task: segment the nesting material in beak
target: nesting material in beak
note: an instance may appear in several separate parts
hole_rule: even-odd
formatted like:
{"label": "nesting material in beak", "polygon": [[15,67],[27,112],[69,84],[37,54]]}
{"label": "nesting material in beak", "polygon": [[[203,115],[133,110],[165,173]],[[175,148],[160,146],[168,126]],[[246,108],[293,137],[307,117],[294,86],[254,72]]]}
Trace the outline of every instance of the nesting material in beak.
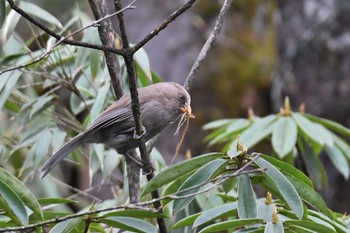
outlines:
{"label": "nesting material in beak", "polygon": [[170,164],[172,164],[176,157],[177,157],[179,150],[180,149],[186,133],[189,126],[189,122],[191,118],[195,118],[195,117],[192,113],[192,109],[190,105],[188,104],[187,104],[180,108],[183,113],[178,124],[175,134],[176,135],[178,134],[180,129],[185,122],[186,122],[186,125],[184,129],[181,137],[180,140],[177,145],[175,154]]}

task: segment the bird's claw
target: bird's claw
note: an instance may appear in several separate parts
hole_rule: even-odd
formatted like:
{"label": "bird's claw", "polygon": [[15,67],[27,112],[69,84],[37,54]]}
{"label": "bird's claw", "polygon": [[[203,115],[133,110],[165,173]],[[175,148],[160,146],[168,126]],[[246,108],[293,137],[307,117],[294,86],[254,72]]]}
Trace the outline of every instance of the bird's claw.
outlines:
{"label": "bird's claw", "polygon": [[144,126],[142,126],[142,131],[140,135],[137,134],[136,129],[134,130],[133,139],[136,139],[137,140],[144,136],[146,132],[146,130]]}

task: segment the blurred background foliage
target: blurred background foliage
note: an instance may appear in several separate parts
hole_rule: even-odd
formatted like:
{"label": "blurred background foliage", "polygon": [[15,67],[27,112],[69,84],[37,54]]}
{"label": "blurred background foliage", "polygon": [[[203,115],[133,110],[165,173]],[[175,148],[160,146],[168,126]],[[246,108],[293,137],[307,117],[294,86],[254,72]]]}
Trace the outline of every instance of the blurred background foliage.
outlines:
{"label": "blurred background foliage", "polygon": [[[259,117],[276,112],[282,107],[285,95],[290,96],[292,108],[297,109],[303,101],[306,106],[306,112],[328,117],[348,126],[350,106],[349,97],[350,78],[348,74],[349,46],[347,39],[350,7],[346,0],[323,1],[311,0],[300,1],[252,0],[242,1],[235,1],[224,23],[224,31],[201,68],[200,74],[191,89],[193,108],[196,119],[192,122],[179,159],[184,159],[187,149],[194,155],[209,151],[202,139],[208,134],[200,129],[207,122],[223,118],[246,117],[250,106]],[[39,196],[63,196],[76,195],[76,191],[54,177],[38,182],[38,169],[46,158],[61,146],[66,136],[71,137],[86,127],[113,98],[110,92],[109,79],[102,53],[88,49],[69,46],[58,46],[50,56],[38,63],[20,71],[2,74],[0,82],[0,98],[1,166],[24,181]],[[144,50],[138,53],[138,73],[142,83],[161,80],[183,82],[193,62],[212,27],[221,4],[217,1],[198,1],[192,9],[173,23],[145,46]],[[121,204],[126,198],[127,188],[120,193],[117,185],[123,184],[123,161],[116,153],[98,146],[83,148],[72,155],[68,161],[55,171],[71,185],[88,192],[79,195],[94,199],[87,193],[98,194],[104,199],[119,194]],[[52,46],[55,41],[24,20],[14,15],[5,30],[6,20],[1,31],[1,69],[25,63],[43,53],[43,48]],[[40,6],[47,11],[41,20],[62,34],[73,31],[91,22],[91,13],[86,1],[42,1]],[[137,9],[126,12],[127,29],[132,42],[138,41],[164,19],[179,3],[155,0],[137,2]],[[344,180],[338,173],[330,174],[329,186],[324,193],[330,208],[340,211],[348,210],[350,204],[338,187],[345,189]],[[171,160],[178,140],[173,134],[175,129],[170,127],[161,137],[157,147],[165,159],[156,150],[153,155],[160,167]],[[77,39],[97,43],[99,39],[96,28],[90,28],[76,36]],[[113,191],[107,192],[99,180],[112,183]],[[121,181],[107,175],[118,166],[121,170],[116,172]],[[125,68],[121,59],[122,79],[126,79]],[[92,156],[89,164],[81,154]],[[85,165],[76,167],[77,162]],[[62,4],[68,10],[62,11]],[[11,14],[8,5],[6,13]],[[97,181],[91,178],[94,173]],[[28,4],[25,0],[20,3]]]}

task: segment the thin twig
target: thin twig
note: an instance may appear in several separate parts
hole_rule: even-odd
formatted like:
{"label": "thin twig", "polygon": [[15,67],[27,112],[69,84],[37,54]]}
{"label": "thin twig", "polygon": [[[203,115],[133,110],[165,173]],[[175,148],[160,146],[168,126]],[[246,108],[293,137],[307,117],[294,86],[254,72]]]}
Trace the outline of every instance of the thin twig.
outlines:
{"label": "thin twig", "polygon": [[189,1],[177,10],[175,11],[166,19],[157,27],[134,46],[131,49],[131,53],[133,54],[142,47],[155,36],[159,34],[158,33],[164,29],[173,21],[187,10],[194,4],[196,0],[189,0]]}
{"label": "thin twig", "polygon": [[222,31],[224,18],[228,11],[230,7],[233,0],[225,0],[225,1],[222,7],[215,23],[215,25],[209,37],[202,48],[185,81],[183,85],[185,89],[189,90],[191,86],[193,81],[195,78],[201,64],[202,64],[206,57],[208,52],[216,40],[217,37],[220,33]]}
{"label": "thin twig", "polygon": [[[17,227],[12,227],[4,228],[0,229],[0,232],[20,231],[24,231],[51,224],[62,222],[71,219],[100,213],[117,210],[126,209],[137,209],[149,211],[155,211],[159,212],[159,209],[148,208],[143,206],[148,206],[165,199],[170,199],[175,200],[184,199],[198,195],[207,192],[221,184],[227,179],[231,177],[238,176],[244,174],[259,172],[265,171],[261,168],[252,170],[245,171],[245,169],[258,157],[254,157],[254,158],[241,168],[233,173],[220,177],[210,180],[213,181],[220,180],[220,181],[209,187],[205,189],[186,195],[178,196],[177,193],[165,196],[147,201],[135,203],[133,204],[123,205],[101,209],[87,211],[85,212],[68,215],[62,217],[58,217],[54,219],[47,220],[33,224]],[[189,191],[191,189],[199,188],[197,186],[189,187]],[[207,183],[207,181],[198,185],[202,186]]]}
{"label": "thin twig", "polygon": [[136,7],[132,5],[136,1],[134,1],[124,8],[119,11],[112,14],[109,14],[100,19],[99,19],[84,27],[79,29],[71,34],[65,36],[59,35],[31,16],[19,7],[11,0],[7,0],[12,9],[14,10],[25,18],[30,22],[37,26],[58,40],[58,41],[51,49],[47,51],[43,54],[35,59],[25,64],[9,68],[1,71],[0,75],[6,72],[18,69],[23,68],[36,63],[48,56],[58,45],[62,43],[72,45],[100,50],[109,52],[121,55],[125,53],[123,50],[108,46],[102,45],[92,44],[80,41],[73,40],[68,38],[90,27],[97,26],[100,22],[118,14],[128,9],[133,9]]}

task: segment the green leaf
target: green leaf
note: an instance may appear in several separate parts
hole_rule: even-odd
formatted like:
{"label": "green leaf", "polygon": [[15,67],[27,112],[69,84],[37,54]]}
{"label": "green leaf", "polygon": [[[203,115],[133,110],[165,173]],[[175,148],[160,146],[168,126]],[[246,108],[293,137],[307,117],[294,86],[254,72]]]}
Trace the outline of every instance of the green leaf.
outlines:
{"label": "green leaf", "polygon": [[349,165],[347,160],[345,157],[345,156],[339,148],[334,145],[332,146],[326,145],[325,148],[326,153],[327,151],[328,156],[333,164],[336,168],[343,176],[346,179],[350,178],[349,177]]}
{"label": "green leaf", "polygon": [[46,22],[56,26],[56,27],[61,28],[63,27],[59,20],[50,13],[34,4],[29,2],[24,1],[20,1],[19,4],[19,6],[23,9],[29,14],[35,16],[33,17],[37,17]]}
{"label": "green leaf", "polygon": [[5,0],[0,0],[0,30],[5,20],[6,15]]}
{"label": "green leaf", "polygon": [[38,198],[37,200],[40,205],[44,205],[61,204],[66,204],[79,203],[76,201],[71,199],[63,198],[53,197],[51,198]]}
{"label": "green leaf", "polygon": [[96,50],[90,50],[89,55],[90,63],[90,67],[92,78],[95,79],[98,73],[100,65],[100,51]]}
{"label": "green leaf", "polygon": [[294,121],[294,120],[289,117],[280,117],[274,125],[274,126],[272,134],[272,144],[273,148],[279,156],[280,158],[284,158],[295,146],[297,139],[297,127]]}
{"label": "green leaf", "polygon": [[303,206],[300,198],[297,192],[294,187],[290,182],[278,169],[268,162],[262,158],[257,158],[255,162],[262,168],[267,168],[266,173],[273,181],[276,185],[281,194],[289,206],[295,213],[298,217],[300,219],[302,219],[304,210],[303,211]]}
{"label": "green leaf", "polygon": [[19,196],[26,206],[28,206],[33,212],[36,215],[41,219],[43,219],[43,216],[40,204],[39,203],[33,193],[19,180],[3,168],[0,168],[0,181],[4,182],[5,183]]}
{"label": "green leaf", "polygon": [[203,213],[197,218],[195,220],[193,224],[193,227],[197,227],[201,225],[209,222],[222,217],[223,216],[229,215],[233,216],[237,207],[237,203],[230,203],[226,204],[218,206],[206,211]]}
{"label": "green leaf", "polygon": [[99,219],[101,223],[103,223],[109,226],[120,228],[124,230],[133,231],[133,232],[150,233],[156,233],[158,232],[156,228],[154,226],[147,222],[139,219],[128,217],[110,217],[106,218],[103,218]]}
{"label": "green leaf", "polygon": [[264,202],[260,201],[259,202],[257,208],[257,218],[260,218],[264,220],[264,222],[272,222],[272,218],[274,211],[276,207],[276,204],[272,204],[266,205]]}
{"label": "green leaf", "polygon": [[[5,44],[10,36],[13,35],[14,30],[16,27],[21,17],[21,15],[16,12],[17,11],[11,10],[7,16],[3,25],[2,30],[0,30],[1,34],[1,39],[4,43]],[[4,78],[3,76],[2,78]],[[0,89],[1,91],[1,87]]]}
{"label": "green leaf", "polygon": [[33,106],[30,113],[30,117],[31,119],[33,115],[44,108],[44,107],[48,105],[46,104],[54,98],[55,97],[51,95],[51,96],[44,95],[44,96],[39,97],[33,105]]}
{"label": "green leaf", "polygon": [[97,92],[97,96],[95,100],[94,104],[91,110],[90,116],[91,122],[95,120],[96,118],[101,112],[104,107],[104,106],[107,101],[107,97],[109,92],[110,84],[109,82],[106,82],[104,85],[99,88]]}
{"label": "green leaf", "polygon": [[314,122],[321,124],[327,128],[338,133],[342,134],[346,136],[350,136],[350,129],[347,128],[336,122],[332,121],[322,118],[309,114],[304,114],[308,119]]}
{"label": "green leaf", "polygon": [[322,146],[326,144],[332,145],[333,143],[333,138],[328,130],[321,125],[316,123],[312,122],[305,117],[299,113],[293,113],[292,115],[293,117],[296,121],[298,125],[305,135],[306,135],[314,141],[318,143],[318,144]]}
{"label": "green leaf", "polygon": [[331,218],[333,216],[332,215],[327,206],[327,205],[320,195],[315,191],[312,187],[305,185],[305,183],[293,176],[288,174],[285,174],[286,177],[293,185],[302,199],[312,206],[326,215]]}
{"label": "green leaf", "polygon": [[293,226],[298,226],[303,227],[310,230],[314,231],[318,233],[336,233],[335,229],[333,227],[333,229],[325,225],[320,224],[315,222],[309,221],[292,220],[288,220],[284,222],[284,224],[286,227]]}
{"label": "green leaf", "polygon": [[6,74],[3,74],[0,80],[0,109],[2,109],[4,105],[11,93],[14,89],[17,82],[22,73],[21,71],[17,70],[14,71],[5,73]]}
{"label": "green leaf", "polygon": [[343,153],[347,158],[348,159],[350,160],[350,148],[349,144],[342,139],[335,135],[334,136],[334,140],[336,145]]}
{"label": "green leaf", "polygon": [[174,224],[171,228],[171,229],[175,229],[184,227],[192,225],[197,218],[197,217],[201,215],[201,213],[198,213],[191,215],[183,219],[182,219]]}
{"label": "green leaf", "polygon": [[320,160],[312,149],[311,145],[306,142],[303,138],[300,138],[300,140],[298,140],[298,146],[301,152],[301,156],[302,156],[305,162],[305,164],[307,168],[308,174],[315,184],[316,188],[321,188],[323,183],[327,184],[327,176],[323,166]]}
{"label": "green leaf", "polygon": [[228,125],[229,124],[233,123],[237,120],[235,119],[222,119],[214,121],[213,121],[204,125],[202,128],[204,130],[209,130],[223,127]]}
{"label": "green leaf", "polygon": [[120,216],[138,218],[167,218],[167,216],[162,213],[147,210],[131,209],[124,209],[126,210],[121,210],[110,212],[104,215],[103,217],[106,218],[104,217]]}
{"label": "green leaf", "polygon": [[204,233],[211,232],[209,233],[226,230],[231,228],[240,227],[246,226],[254,224],[262,223],[262,219],[244,219],[242,220],[234,220],[226,221],[210,225],[211,226],[206,227],[199,232],[200,233]]}
{"label": "green leaf", "polygon": [[222,157],[223,155],[220,153],[208,153],[210,154],[206,154],[198,156],[189,160],[183,161],[176,164],[168,168],[161,172],[150,181],[148,183],[142,193],[142,197],[143,196],[161,187],[166,184],[168,184],[173,181],[180,177],[193,171],[211,161]]}
{"label": "green leaf", "polygon": [[268,222],[265,227],[265,229],[264,233],[284,233],[284,230],[282,222],[277,221],[279,222],[276,223]]}
{"label": "green leaf", "polygon": [[[244,131],[243,132],[240,137],[240,142],[241,140],[242,145],[246,146],[249,148],[253,147],[255,145],[272,133],[273,127],[273,121],[275,121],[277,117],[276,115],[270,115],[260,119],[256,117],[255,116],[254,121],[252,125]],[[237,143],[237,139],[235,139],[231,144],[230,148],[236,148]]]}
{"label": "green leaf", "polygon": [[298,179],[304,183],[306,185],[312,188],[313,188],[313,184],[309,177],[307,176],[302,172],[293,166],[280,160],[267,155],[260,154],[260,157],[267,161],[273,165],[277,168],[284,174],[288,174]]}
{"label": "green leaf", "polygon": [[250,121],[246,119],[237,119],[237,120],[227,126],[226,130],[221,134],[219,135],[209,142],[209,144],[210,146],[220,142],[226,141],[230,139],[234,136],[241,132],[245,129],[250,125]]}
{"label": "green leaf", "polygon": [[28,215],[24,204],[18,195],[12,190],[10,186],[2,180],[0,180],[0,194],[15,215],[18,219],[23,225],[27,225],[29,222],[29,217]]}
{"label": "green leaf", "polygon": [[[186,191],[182,191],[190,188],[197,185],[201,184],[206,181],[210,179],[213,175],[222,165],[226,163],[226,160],[222,159],[217,159],[208,163],[202,167],[200,168],[185,181],[181,186],[177,192],[177,196],[184,196],[192,194],[197,192],[200,188],[201,187],[193,188],[191,189]],[[174,200],[173,207],[173,212],[175,213],[186,207],[194,198],[194,196],[191,197],[182,199]]]}
{"label": "green leaf", "polygon": [[256,218],[257,216],[257,203],[255,193],[252,186],[249,175],[248,174],[244,174],[237,177],[238,181],[238,199],[237,204],[238,208],[237,209],[239,218],[241,219],[252,218]]}
{"label": "green leaf", "polygon": [[349,230],[344,223],[340,223],[336,221],[334,221],[332,217],[328,217],[325,215],[317,211],[311,210],[309,210],[309,217],[312,216],[317,217],[317,218],[322,220],[325,221],[333,226],[338,233],[348,233],[349,231]]}
{"label": "green leaf", "polygon": [[[173,182],[167,186],[163,193],[163,196],[169,195],[174,193],[178,191],[178,190],[181,186],[188,178],[190,176],[195,172],[190,172],[192,173],[189,173],[180,177]],[[171,199],[165,199],[161,200],[162,205],[164,205],[164,206],[168,203],[172,201]]]}
{"label": "green leaf", "polygon": [[78,226],[82,221],[82,217],[77,217],[79,218],[70,219],[59,223],[54,226],[49,232],[50,233],[69,233],[74,232],[72,231],[78,227]]}
{"label": "green leaf", "polygon": [[150,64],[148,56],[146,52],[143,48],[141,48],[134,54],[134,58],[135,62],[136,62],[143,73],[145,74],[148,79],[148,81],[152,81],[152,77]]}

